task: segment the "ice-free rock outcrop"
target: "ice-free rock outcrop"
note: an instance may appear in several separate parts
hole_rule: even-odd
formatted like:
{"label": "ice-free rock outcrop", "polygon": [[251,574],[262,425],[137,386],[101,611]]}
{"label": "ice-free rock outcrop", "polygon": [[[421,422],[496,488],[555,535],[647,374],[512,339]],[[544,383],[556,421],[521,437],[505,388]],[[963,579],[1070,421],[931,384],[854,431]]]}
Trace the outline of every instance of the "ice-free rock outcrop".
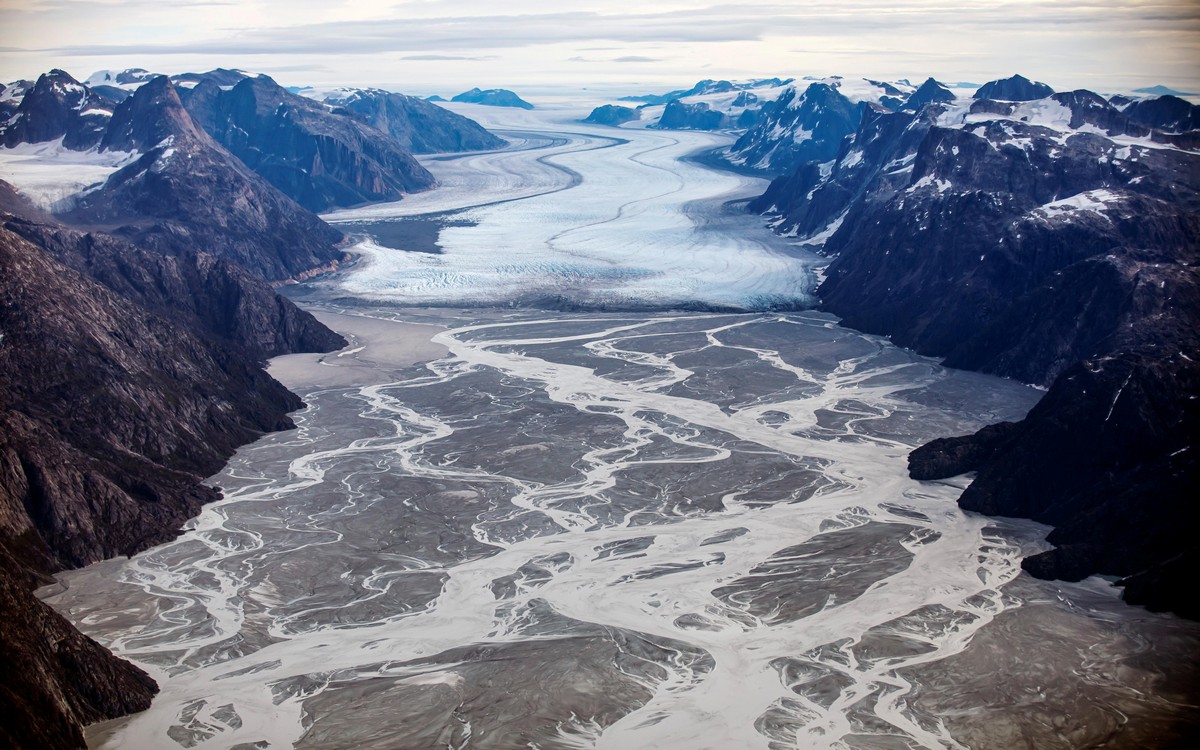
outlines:
{"label": "ice-free rock outcrop", "polygon": [[679,100],[673,100],[667,104],[658,122],[653,127],[664,129],[706,130],[707,131],[723,129],[731,126],[731,121],[725,113],[712,109],[706,102],[686,103]]}
{"label": "ice-free rock outcrop", "polygon": [[378,89],[344,89],[324,97],[322,101],[333,108],[334,114],[345,114],[389,135],[404,148],[413,153],[420,154],[491,150],[504,147],[505,141],[489,132],[473,120],[438,106],[430,101]]}
{"label": "ice-free rock outcrop", "polygon": [[534,105],[520,98],[516,93],[506,89],[494,89],[482,90],[478,88],[474,88],[468,91],[458,94],[451,99],[452,102],[471,103],[490,106],[518,108],[528,110],[534,109]]}
{"label": "ice-free rock outcrop", "polygon": [[1032,81],[1018,74],[1009,78],[990,81],[979,88],[974,95],[974,99],[986,99],[1004,101],[1027,101],[1047,98],[1055,93],[1052,87],[1044,83]]}
{"label": "ice-free rock outcrop", "polygon": [[282,281],[335,265],[344,255],[337,245],[342,235],[288,198],[251,170],[193,122],[170,81],[162,76],[153,79],[116,107],[100,149],[141,153],[138,159],[111,175],[103,185],[81,197],[75,208],[63,217],[70,222],[118,234],[140,246],[167,254],[184,254],[199,249],[236,262],[262,278]]}
{"label": "ice-free rock outcrop", "polygon": [[0,145],[11,147],[24,143],[38,143],[62,139],[63,147],[73,150],[83,150],[96,146],[101,140],[108,127],[114,105],[114,101],[89,90],[64,71],[56,69],[39,77],[35,84],[24,93],[13,115],[0,126]]}
{"label": "ice-free rock outcrop", "polygon": [[640,119],[640,111],[633,108],[616,105],[603,105],[593,109],[591,113],[582,121],[587,123],[612,126],[618,126],[624,123]]}
{"label": "ice-free rock outcrop", "polygon": [[319,211],[377,201],[400,199],[404,194],[429,189],[435,181],[397,141],[356,118],[334,112],[316,101],[293,94],[265,76],[246,78],[227,90],[210,79],[201,80],[194,88],[181,90],[181,98],[192,119],[226,149],[267,181],[308,210]]}
{"label": "ice-free rock outcrop", "polygon": [[176,536],[183,523],[219,493],[201,484],[240,445],[267,431],[290,427],[287,412],[300,406],[298,399],[264,373],[258,363],[278,353],[335,349],[346,342],[239,267],[205,254],[169,256],[132,247],[115,237],[66,229],[30,208],[5,182],[0,185],[0,299],[0,606],[6,614],[0,626],[0,653],[6,666],[0,684],[6,710],[0,743],[15,747],[84,748],[81,725],[145,709],[157,688],[141,670],[117,659],[32,596],[31,589],[53,572],[120,554],[131,554]]}

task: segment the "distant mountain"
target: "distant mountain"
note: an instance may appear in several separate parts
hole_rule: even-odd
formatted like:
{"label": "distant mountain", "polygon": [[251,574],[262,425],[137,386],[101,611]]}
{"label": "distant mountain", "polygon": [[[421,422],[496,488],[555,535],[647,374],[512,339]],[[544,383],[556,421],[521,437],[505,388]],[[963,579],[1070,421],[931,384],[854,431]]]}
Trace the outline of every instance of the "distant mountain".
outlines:
{"label": "distant mountain", "polygon": [[1200,130],[1200,105],[1196,105],[1175,96],[1166,95],[1152,98],[1137,100],[1128,103],[1120,110],[1133,121],[1161,131],[1177,133]]}
{"label": "distant mountain", "polygon": [[775,100],[764,105],[756,122],[725,152],[725,159],[738,166],[773,174],[784,173],[807,161],[827,162],[835,156],[843,138],[854,132],[866,107],[871,103],[897,110],[915,89],[911,85],[863,79],[848,79],[835,76],[823,79],[808,79],[789,85]]}
{"label": "distant mountain", "polygon": [[905,102],[902,109],[913,111],[917,111],[929,104],[937,102],[952,102],[956,97],[952,91],[932,78],[928,78],[924,83],[913,92]]}
{"label": "distant mountain", "polygon": [[964,507],[988,513],[1029,517],[1057,526],[1049,539],[1059,548],[1024,560],[1024,567],[1039,577],[1076,579],[1095,572],[1125,577],[1126,599],[1200,616],[1186,584],[1200,568],[1189,530],[1179,525],[1196,482],[1198,365],[1180,353],[1200,350],[1194,323],[1200,310],[1200,132],[1168,133],[1143,125],[1090,91],[1064,92],[1034,101],[949,102],[928,80],[908,102],[927,101],[919,109],[891,112],[873,105],[830,163],[807,162],[776,181],[750,206],[771,216],[775,228],[834,257],[818,290],[823,305],[849,325],[944,359],[946,364],[1051,385],[1046,397],[1022,422],[932,444],[911,455],[912,476],[929,479],[975,470],[979,475],[959,500]]}
{"label": "distant mountain", "polygon": [[186,73],[172,76],[171,79],[178,89],[192,88],[202,82],[207,81],[212,83],[223,89],[232,88],[245,79],[253,77],[249,72],[233,69],[217,68],[203,73]]}
{"label": "distant mountain", "polygon": [[1032,81],[1018,74],[1006,79],[995,80],[985,84],[976,91],[973,98],[978,99],[988,99],[1004,101],[1028,101],[1046,98],[1056,92],[1046,84]]}
{"label": "distant mountain", "polygon": [[763,88],[780,88],[790,83],[793,79],[768,78],[770,79],[758,79],[747,82],[733,82],[726,80],[703,79],[689,89],[676,90],[662,94],[638,95],[621,97],[619,101],[639,102],[651,105],[664,105],[671,101],[690,97]]}
{"label": "distant mountain", "polygon": [[855,130],[866,106],[864,102],[855,103],[840,93],[836,87],[825,83],[813,83],[801,92],[790,86],[779,99],[765,108],[758,124],[738,139],[729,150],[729,161],[757,169],[783,171],[807,161],[824,162],[834,158],[843,139]]}
{"label": "distant mountain", "polygon": [[602,105],[594,109],[583,122],[602,125],[615,126],[640,119],[640,112],[632,108],[615,105]]}
{"label": "distant mountain", "polygon": [[474,121],[424,100],[378,89],[341,89],[321,97],[321,101],[333,108],[336,114],[346,114],[389,135],[410,152],[419,154],[490,150],[503,147],[506,142],[483,128]]}
{"label": "distant mountain", "polygon": [[1146,94],[1156,96],[1197,96],[1197,92],[1186,92],[1180,91],[1161,85],[1133,89],[1134,93]]}
{"label": "distant mountain", "polygon": [[528,110],[533,110],[535,106],[525,101],[513,92],[505,89],[495,89],[481,90],[477,87],[451,98],[452,102],[472,103],[490,106],[518,108]]}
{"label": "distant mountain", "polygon": [[103,70],[95,72],[83,82],[90,90],[117,102],[124,100],[138,88],[156,75],[140,68],[133,68],[120,71]]}
{"label": "distant mountain", "polygon": [[665,129],[684,129],[709,131],[723,129],[731,127],[731,122],[728,115],[718,110],[713,110],[707,102],[685,103],[679,100],[673,100],[667,104],[658,121],[649,127]]}
{"label": "distant mountain", "polygon": [[383,200],[398,200],[405,194],[431,188],[435,180],[398,142],[354,117],[338,114],[310,99],[290,93],[266,76],[244,78],[230,88],[223,88],[212,78],[201,79],[193,88],[180,90],[181,100],[194,121],[235,156],[286,195],[313,212]]}
{"label": "distant mountain", "polygon": [[446,102],[447,100],[440,96],[436,95],[432,95],[425,98],[425,101],[433,103],[440,102]]}

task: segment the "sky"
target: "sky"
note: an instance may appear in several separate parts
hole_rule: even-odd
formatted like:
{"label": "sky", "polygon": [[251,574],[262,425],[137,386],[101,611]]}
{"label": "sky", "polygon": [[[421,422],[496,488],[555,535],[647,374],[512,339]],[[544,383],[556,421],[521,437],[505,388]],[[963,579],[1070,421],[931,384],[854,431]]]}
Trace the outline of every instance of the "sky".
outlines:
{"label": "sky", "polygon": [[167,74],[227,67],[268,74],[284,85],[376,86],[419,95],[451,95],[472,87],[509,87],[525,93],[574,92],[582,88],[643,93],[688,86],[701,78],[740,80],[774,76],[835,75],[977,83],[1018,73],[1061,89],[1087,88],[1110,93],[1158,83],[1189,92],[1200,91],[1200,0],[799,0],[779,3],[688,0],[505,0],[245,0],[0,0],[0,82],[30,77],[60,67],[81,80],[97,70],[139,67]]}

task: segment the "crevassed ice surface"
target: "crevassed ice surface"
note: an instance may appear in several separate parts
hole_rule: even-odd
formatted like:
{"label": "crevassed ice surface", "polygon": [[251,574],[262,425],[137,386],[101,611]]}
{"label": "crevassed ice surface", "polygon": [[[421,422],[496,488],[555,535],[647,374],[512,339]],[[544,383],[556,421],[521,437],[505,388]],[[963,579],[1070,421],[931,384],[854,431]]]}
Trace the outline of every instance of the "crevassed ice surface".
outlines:
{"label": "crevassed ice surface", "polygon": [[514,141],[512,151],[452,158],[431,156],[422,160],[438,179],[439,189],[394,203],[335,212],[324,218],[351,232],[355,221],[397,221],[407,217],[450,211],[470,225],[447,227],[438,238],[443,254],[413,253],[367,241],[355,248],[370,261],[341,280],[342,292],[369,299],[403,300],[405,304],[542,303],[548,300],[576,306],[671,307],[690,305],[753,309],[810,304],[812,256],[799,254],[785,239],[761,230],[762,220],[723,206],[727,201],[755,196],[765,190],[766,180],[717,172],[680,159],[691,153],[729,143],[729,136],[684,131],[622,130],[585,125],[576,119],[586,113],[573,109],[529,112],[477,106],[461,107]]}
{"label": "crevassed ice surface", "polygon": [[[1127,724],[1148,728],[1126,745],[1152,745],[1157,732],[1189,704],[1160,666],[1195,647],[1195,629],[1145,613],[1137,620],[1097,583],[1049,588],[1020,576],[1021,539],[1045,530],[962,513],[954,503],[962,485],[908,480],[905,456],[915,444],[1024,414],[1039,394],[1010,381],[950,370],[814,313],[578,313],[374,309],[359,299],[353,314],[440,323],[446,356],[422,366],[382,371],[372,385],[304,390],[297,431],[271,435],[243,449],[213,481],[226,491],[178,540],[134,557],[67,574],[51,602],[91,635],[149,670],[163,688],[148,712],[92,728],[91,745],[108,748],[680,748],[854,748],[1071,747],[1118,736]],[[503,165],[569,147],[573,135],[545,132],[527,139],[525,152],[465,157],[485,161],[506,189],[456,189],[450,172],[439,173],[447,192],[404,202],[415,216],[470,204],[505,212],[532,201],[531,217],[592,179],[591,152],[602,175],[614,171],[613,148],[576,151],[575,173]],[[328,294],[384,298],[420,276],[406,255],[385,252]],[[505,300],[504,276],[493,267],[459,288],[478,300]],[[510,242],[521,239],[519,223],[487,212],[461,238],[493,221]],[[572,228],[562,217],[553,233],[536,222],[523,229],[530,244]],[[559,213],[586,234],[587,206],[571,203]],[[343,353],[369,367],[373,341],[358,339]],[[751,232],[718,224],[731,248]]]}

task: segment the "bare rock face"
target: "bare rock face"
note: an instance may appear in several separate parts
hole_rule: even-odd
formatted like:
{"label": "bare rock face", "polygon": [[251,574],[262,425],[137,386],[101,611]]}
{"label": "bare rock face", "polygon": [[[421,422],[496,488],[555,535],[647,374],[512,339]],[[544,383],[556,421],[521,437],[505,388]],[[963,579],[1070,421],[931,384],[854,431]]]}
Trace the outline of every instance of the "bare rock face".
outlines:
{"label": "bare rock face", "polygon": [[63,139],[64,148],[79,150],[91,148],[100,142],[109,124],[114,102],[88,89],[62,70],[55,69],[39,77],[36,83],[25,92],[15,112],[0,127],[0,145],[12,147],[21,143],[34,143]]}
{"label": "bare rock face", "polygon": [[1032,81],[1018,74],[1012,77],[988,82],[978,89],[973,98],[1003,101],[1027,101],[1041,99],[1048,97],[1055,93],[1052,87],[1044,83]]}
{"label": "bare rock face", "polygon": [[844,138],[855,132],[866,106],[863,102],[855,103],[839,92],[835,86],[819,82],[811,84],[801,92],[795,87],[787,88],[777,100],[764,108],[756,124],[736,141],[731,150],[738,163],[777,174],[789,172],[798,165],[810,162],[827,162],[835,157]]}
{"label": "bare rock face", "polygon": [[1169,95],[1133,101],[1123,108],[1123,113],[1134,121],[1152,128],[1168,132],[1183,133],[1200,129],[1200,105],[1193,104],[1181,98]]}
{"label": "bare rock face", "polygon": [[166,254],[185,254],[197,248],[240,265],[265,279],[283,281],[338,262],[344,254],[335,246],[342,238],[341,234],[279,192],[196,126],[181,104],[176,90],[166,77],[157,77],[146,83],[116,108],[101,148],[141,152],[143,156],[112,175],[102,187],[81,198],[77,207],[63,218],[73,224],[117,234],[139,246]]}
{"label": "bare rock face", "polygon": [[1200,376],[1192,354],[1200,349],[1195,327],[1200,308],[1200,156],[1189,149],[1199,134],[1165,132],[1136,121],[1092,92],[1074,90],[1032,101],[975,100],[967,105],[932,102],[914,112],[868,111],[857,131],[825,168],[810,162],[777,181],[751,207],[773,214],[779,231],[789,231],[834,258],[818,291],[824,306],[850,324],[959,366],[1051,386],[1045,398],[1019,423],[994,425],[971,436],[938,440],[913,452],[909,471],[914,478],[935,479],[974,470],[979,473],[959,501],[964,508],[992,514],[1034,518],[1057,527],[1048,539],[1058,548],[1024,561],[1035,576],[1076,580],[1095,572],[1124,577],[1127,600],[1200,617],[1183,581],[1200,571],[1200,554],[1186,532],[1200,443]]}
{"label": "bare rock face", "polygon": [[672,100],[667,104],[659,121],[654,127],[664,129],[679,129],[708,131],[731,127],[732,123],[727,115],[720,111],[712,109],[706,102],[687,103],[677,100]]}
{"label": "bare rock face", "polygon": [[0,746],[15,748],[85,748],[81,725],[114,718],[148,708],[158,686],[142,670],[116,657],[91,639],[78,632],[66,620],[33,596],[26,582],[10,573],[21,565],[12,557],[4,542],[0,541],[0,624],[0,659],[6,668],[0,673],[0,699],[5,707],[5,719],[0,724]]}
{"label": "bare rock face", "polygon": [[594,109],[583,122],[587,123],[612,126],[618,126],[624,123],[640,119],[641,113],[638,109],[616,105],[602,105]]}
{"label": "bare rock face", "polygon": [[0,370],[4,373],[9,449],[17,453],[28,491],[24,501],[39,532],[60,561],[75,566],[136,551],[173,536],[180,525],[215,494],[198,486],[198,479],[217,470],[236,447],[265,432],[292,426],[285,413],[300,407],[299,399],[271,379],[241,349],[149,312],[49,258],[42,250],[6,230],[0,230],[0,259],[4,272],[0,287]]}
{"label": "bare rock face", "polygon": [[226,91],[211,80],[203,80],[193,88],[182,90],[182,100],[195,122],[253,171],[308,210],[319,211],[383,200],[398,200],[405,194],[431,188],[435,179],[393,138],[362,121],[285,90],[268,77],[245,78]]}
{"label": "bare rock face", "polygon": [[[289,350],[335,347],[345,342],[237,267],[207,255],[166,256],[133,248],[117,239],[10,216],[0,226],[0,608],[0,656],[6,666],[0,682],[5,708],[0,744],[16,747],[83,748],[82,725],[146,708],[156,688],[150,678],[78,632],[30,593],[51,572],[113,556],[133,554],[177,535],[184,522],[220,494],[199,482],[219,468],[238,446],[268,431],[291,427],[287,413],[302,404],[258,367],[262,357]],[[11,191],[0,190],[10,206],[20,204]]]}
{"label": "bare rock face", "polygon": [[325,98],[324,103],[333,107],[333,113],[350,116],[390,136],[404,148],[415,154],[420,154],[490,150],[504,147],[505,141],[489,132],[474,121],[438,106],[430,101],[378,89],[351,89]]}
{"label": "bare rock face", "polygon": [[121,296],[174,321],[186,320],[190,327],[237,346],[257,361],[286,353],[327,351],[345,346],[345,342],[268,285],[234,263],[203,253],[168,256],[143,251],[113,236],[82,232],[55,225],[50,220],[36,221],[11,216],[0,224],[39,246],[58,261],[92,278]]}

